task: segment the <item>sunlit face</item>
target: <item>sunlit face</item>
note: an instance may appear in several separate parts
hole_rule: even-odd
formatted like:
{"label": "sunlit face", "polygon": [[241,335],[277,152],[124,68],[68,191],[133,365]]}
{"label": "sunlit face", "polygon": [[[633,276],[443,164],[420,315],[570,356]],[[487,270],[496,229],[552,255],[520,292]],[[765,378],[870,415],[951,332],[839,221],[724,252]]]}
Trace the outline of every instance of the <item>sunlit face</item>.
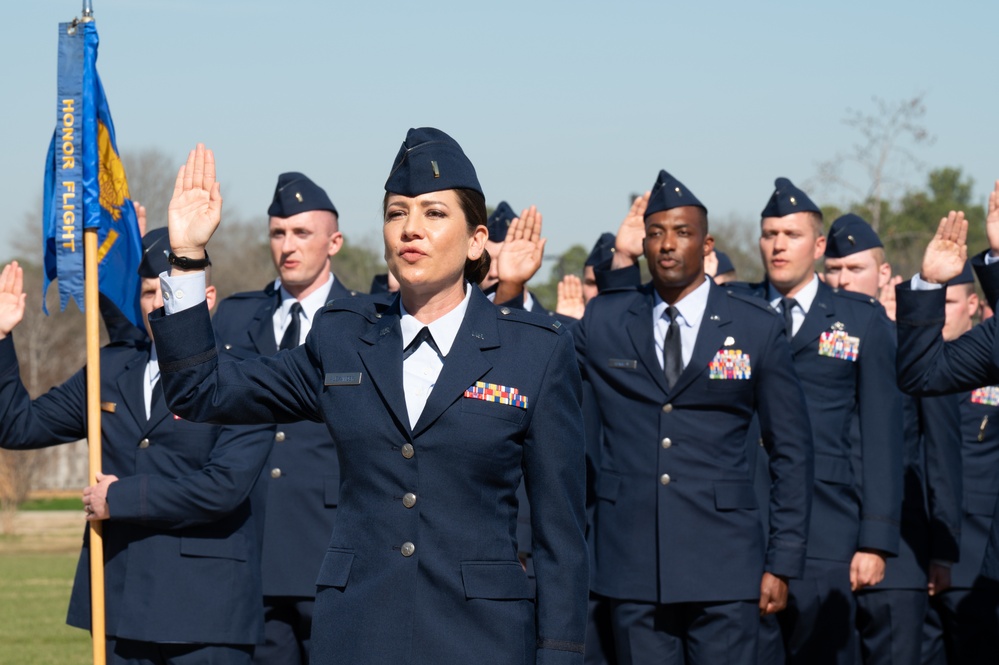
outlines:
{"label": "sunlit face", "polygon": [[337,216],[330,211],[316,210],[301,213],[284,218],[271,216],[269,223],[269,235],[272,260],[279,273],[283,286],[296,296],[324,284],[330,271],[330,258],[341,249],[343,241],[342,235],[337,229]]}
{"label": "sunlit face", "polygon": [[644,252],[654,284],[658,292],[676,292],[674,302],[699,286],[704,277],[704,258],[713,248],[713,238],[705,233],[706,224],[703,210],[693,206],[684,206],[655,213],[645,220],[646,235],[644,241]]}
{"label": "sunlit face", "polygon": [[387,199],[383,229],[386,261],[390,272],[398,279],[402,293],[430,295],[463,284],[465,260],[477,260],[483,252],[488,232],[485,226],[481,225],[470,231],[456,192],[451,189],[412,197],[390,194]]}
{"label": "sunlit face", "polygon": [[816,230],[811,213],[794,213],[783,217],[767,217],[762,220],[760,243],[761,258],[769,280],[779,292],[785,295],[792,295],[811,280],[814,270],[815,261],[824,254],[826,238]]}
{"label": "sunlit face", "polygon": [[582,289],[582,294],[584,299],[584,303],[588,303],[590,300],[598,295],[598,289],[595,277],[595,267],[587,265],[589,266],[584,266],[583,272]]}
{"label": "sunlit face", "polygon": [[972,328],[972,318],[979,308],[979,300],[972,284],[958,284],[946,287],[945,322],[942,333],[944,340],[949,341],[957,338]]}
{"label": "sunlit face", "polygon": [[480,289],[487,290],[497,284],[499,280],[498,275],[498,267],[499,263],[497,259],[504,243],[492,241],[487,239],[485,245],[485,249],[489,252],[491,259],[489,270],[485,279],[480,282]]}
{"label": "sunlit face", "polygon": [[825,258],[825,281],[832,287],[863,294],[874,298],[878,297],[881,289],[887,284],[891,277],[891,265],[880,260],[883,255],[883,250],[873,248],[839,258]]}

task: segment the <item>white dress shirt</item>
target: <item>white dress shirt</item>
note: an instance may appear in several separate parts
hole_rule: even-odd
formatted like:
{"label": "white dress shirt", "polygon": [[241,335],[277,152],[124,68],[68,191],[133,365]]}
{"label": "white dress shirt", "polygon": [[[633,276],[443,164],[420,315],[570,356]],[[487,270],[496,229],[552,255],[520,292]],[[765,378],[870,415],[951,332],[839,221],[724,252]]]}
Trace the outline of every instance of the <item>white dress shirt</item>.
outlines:
{"label": "white dress shirt", "polygon": [[[300,324],[298,344],[303,344],[313,324],[315,314],[326,305],[328,295],[334,279],[333,273],[329,273],[326,281],[317,289],[300,301],[302,311],[299,317]],[[275,311],[273,317],[273,324],[276,343],[279,347],[291,319],[291,309],[296,300],[281,284],[279,279],[274,283],[279,289],[281,301],[280,305]]]}
{"label": "white dress shirt", "polygon": [[[797,303],[792,309],[792,335],[796,334],[800,328],[817,294],[819,281],[817,275],[813,273],[812,278],[805,287],[792,297]],[[782,295],[774,288],[772,284],[768,284],[768,299],[772,307],[778,312],[783,313],[781,306]]]}
{"label": "white dress shirt", "polygon": [[[710,288],[711,279],[705,276],[705,281],[692,292],[673,305],[679,311],[678,322],[681,338],[682,362],[684,369],[689,364],[706,307]],[[668,304],[654,291],[653,324],[657,356],[660,366],[664,369],[664,362],[663,353],[666,334],[670,324],[669,318],[666,312]]]}

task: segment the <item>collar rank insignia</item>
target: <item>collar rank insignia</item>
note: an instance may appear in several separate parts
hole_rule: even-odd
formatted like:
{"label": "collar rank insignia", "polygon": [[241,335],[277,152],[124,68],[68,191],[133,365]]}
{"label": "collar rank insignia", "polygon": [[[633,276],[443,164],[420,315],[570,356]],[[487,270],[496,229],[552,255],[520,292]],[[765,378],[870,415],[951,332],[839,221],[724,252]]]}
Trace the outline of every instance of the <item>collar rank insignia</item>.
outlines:
{"label": "collar rank insignia", "polygon": [[523,409],[528,409],[528,397],[520,394],[518,389],[492,383],[481,382],[477,382],[464,392],[464,397],[513,406]]}
{"label": "collar rank insignia", "polygon": [[971,403],[991,406],[999,406],[999,386],[989,386],[987,387],[981,387],[975,390],[971,394]]}
{"label": "collar rank insignia", "polygon": [[818,355],[828,357],[856,362],[858,358],[859,352],[860,338],[850,336],[845,330],[835,329],[834,330],[823,332],[820,337],[818,351]]}
{"label": "collar rank insignia", "polygon": [[737,349],[729,349],[725,348],[717,352],[709,365],[709,378],[713,380],[747,380],[751,378],[751,367],[750,356]]}

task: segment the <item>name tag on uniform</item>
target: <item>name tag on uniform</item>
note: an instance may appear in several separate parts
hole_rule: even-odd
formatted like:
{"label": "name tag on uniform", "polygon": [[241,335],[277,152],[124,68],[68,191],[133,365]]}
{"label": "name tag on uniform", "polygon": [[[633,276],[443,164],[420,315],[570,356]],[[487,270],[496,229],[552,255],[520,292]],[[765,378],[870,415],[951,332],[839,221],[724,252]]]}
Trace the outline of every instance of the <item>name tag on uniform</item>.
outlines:
{"label": "name tag on uniform", "polygon": [[971,393],[971,403],[991,406],[995,406],[999,405],[999,387],[996,386],[980,387]]}
{"label": "name tag on uniform", "polygon": [[821,333],[818,350],[819,355],[828,357],[856,362],[859,354],[859,347],[860,341],[859,337],[852,337],[844,330],[832,330]]}
{"label": "name tag on uniform", "polygon": [[751,365],[750,356],[738,349],[720,349],[709,364],[709,378],[713,380],[747,380],[751,378]]}
{"label": "name tag on uniform", "polygon": [[524,409],[528,409],[528,397],[520,394],[518,389],[498,384],[481,382],[477,382],[464,392],[464,397],[469,398],[509,405]]}
{"label": "name tag on uniform", "polygon": [[637,369],[637,360],[631,359],[618,359],[612,358],[608,360],[608,368],[627,369]]}
{"label": "name tag on uniform", "polygon": [[350,373],[325,373],[324,384],[326,386],[334,386],[361,385],[362,373],[358,372],[354,372]]}

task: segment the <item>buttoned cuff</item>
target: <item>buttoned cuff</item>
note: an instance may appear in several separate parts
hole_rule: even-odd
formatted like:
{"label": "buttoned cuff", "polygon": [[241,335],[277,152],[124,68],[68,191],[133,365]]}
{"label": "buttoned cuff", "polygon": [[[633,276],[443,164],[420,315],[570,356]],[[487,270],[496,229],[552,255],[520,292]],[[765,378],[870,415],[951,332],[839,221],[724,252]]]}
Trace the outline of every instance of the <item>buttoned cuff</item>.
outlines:
{"label": "buttoned cuff", "polygon": [[984,263],[986,266],[995,264],[995,263],[999,262],[999,256],[992,256],[991,250],[987,250],[984,254]]}
{"label": "buttoned cuff", "polygon": [[206,300],[206,289],[205,272],[201,271],[179,275],[172,275],[165,271],[159,275],[163,296],[164,308],[167,316],[193,307]]}
{"label": "buttoned cuff", "polygon": [[880,552],[887,557],[897,556],[899,548],[900,534],[898,523],[887,519],[865,517],[861,520],[859,542],[859,550],[874,550]]}
{"label": "buttoned cuff", "polygon": [[941,289],[945,285],[931,283],[924,280],[918,272],[911,280],[910,284],[913,291],[924,291]]}

